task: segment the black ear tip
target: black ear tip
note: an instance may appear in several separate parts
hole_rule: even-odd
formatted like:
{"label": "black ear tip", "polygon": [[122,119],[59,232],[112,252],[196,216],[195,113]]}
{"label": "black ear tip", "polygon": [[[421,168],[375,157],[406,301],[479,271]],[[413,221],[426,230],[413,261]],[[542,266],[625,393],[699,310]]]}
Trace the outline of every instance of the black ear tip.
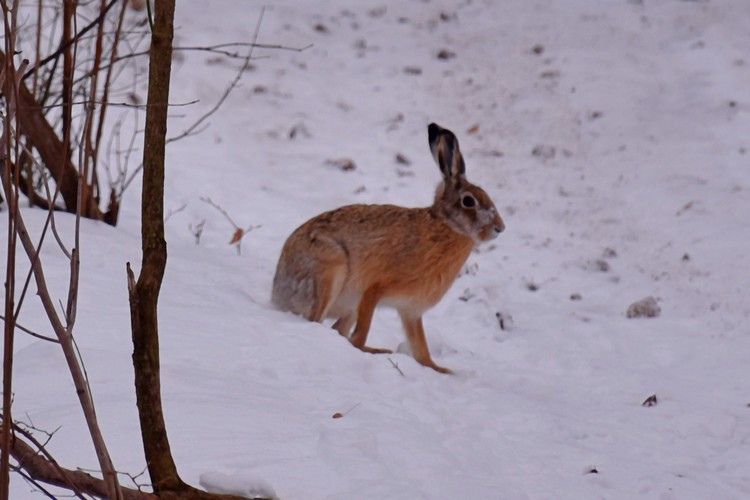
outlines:
{"label": "black ear tip", "polygon": [[428,125],[428,134],[429,142],[432,143],[437,139],[437,137],[443,129],[438,125],[433,122]]}

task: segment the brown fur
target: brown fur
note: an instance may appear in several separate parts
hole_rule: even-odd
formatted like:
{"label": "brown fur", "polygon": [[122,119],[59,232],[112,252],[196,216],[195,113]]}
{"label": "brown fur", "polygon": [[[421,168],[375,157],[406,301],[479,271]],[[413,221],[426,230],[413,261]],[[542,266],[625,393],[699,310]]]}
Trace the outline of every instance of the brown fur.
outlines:
{"label": "brown fur", "polygon": [[[369,348],[365,345],[375,307],[380,303],[393,306],[399,311],[415,360],[440,372],[450,371],[435,364],[430,357],[421,320],[422,314],[443,297],[476,244],[494,238],[505,226],[486,192],[464,179],[463,162],[455,135],[431,124],[430,144],[444,178],[443,184],[438,188],[433,205],[425,208],[407,208],[391,205],[349,205],[320,215],[306,222],[291,234],[283,248],[274,279],[272,300],[279,308],[300,314],[312,321],[321,321],[326,317],[336,317],[334,328],[355,346],[366,352],[391,352],[384,349]],[[466,195],[474,199],[475,207],[464,207]]]}

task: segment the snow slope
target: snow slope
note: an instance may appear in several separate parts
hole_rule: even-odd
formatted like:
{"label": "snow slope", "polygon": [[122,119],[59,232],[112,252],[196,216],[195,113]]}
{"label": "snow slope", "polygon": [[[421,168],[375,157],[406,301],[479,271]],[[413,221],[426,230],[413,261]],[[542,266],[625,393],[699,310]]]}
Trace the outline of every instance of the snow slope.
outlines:
{"label": "snow slope", "polygon": [[[204,132],[169,146],[167,192],[169,262],[160,301],[163,397],[172,450],[186,481],[223,491],[273,490],[281,499],[632,499],[738,499],[750,497],[750,257],[750,173],[748,169],[750,4],[744,0],[610,0],[320,1],[313,4],[282,0],[266,8],[260,42],[312,48],[302,51],[256,50],[253,68]],[[457,133],[466,160],[468,177],[491,193],[508,227],[494,243],[478,248],[444,300],[424,317],[434,360],[457,371],[449,377],[419,366],[408,354],[370,355],[355,350],[333,330],[274,310],[268,301],[275,263],[286,236],[303,221],[324,210],[352,202],[428,205],[439,176],[427,149],[426,125],[433,120]],[[126,198],[118,228],[84,221],[78,339],[91,381],[103,430],[118,470],[136,474],[144,470],[133,391],[125,262],[139,263],[138,186]],[[61,354],[53,345],[19,336],[15,364],[15,415],[56,433],[49,447],[63,466],[97,467]],[[200,101],[197,105],[175,109],[169,132],[176,134],[211,107],[241,64],[198,52],[179,52],[173,68],[172,102]],[[195,46],[250,39],[261,7],[257,2],[180,2],[176,45]],[[393,311],[378,310],[369,339],[372,346],[403,349],[404,335]],[[43,256],[50,282],[60,298],[67,289],[66,261],[49,244]],[[663,313],[652,319],[627,319],[626,307],[645,296],[657,297]],[[256,226],[244,239],[241,256],[229,244],[233,226],[201,196],[220,204],[241,227]],[[45,332],[38,304],[29,301],[19,321]],[[13,476],[13,498],[41,498],[17,476]],[[346,172],[327,161],[349,157],[357,167]],[[26,210],[30,226],[39,228],[44,214]],[[206,220],[199,246],[189,229]],[[647,408],[640,404],[654,393],[659,403]],[[70,229],[73,221],[60,215],[58,225]]]}

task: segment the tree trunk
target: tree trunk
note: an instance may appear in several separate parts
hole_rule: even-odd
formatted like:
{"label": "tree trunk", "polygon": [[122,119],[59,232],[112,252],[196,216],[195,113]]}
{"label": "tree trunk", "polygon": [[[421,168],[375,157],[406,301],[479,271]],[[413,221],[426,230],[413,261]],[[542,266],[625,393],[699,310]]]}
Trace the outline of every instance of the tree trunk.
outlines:
{"label": "tree trunk", "polygon": [[129,264],[127,266],[131,313],[132,334],[134,347],[133,358],[136,394],[144,451],[154,493],[163,499],[240,499],[236,496],[211,494],[186,485],[179,476],[171,452],[165,425],[161,401],[157,310],[158,298],[167,260],[167,249],[164,237],[164,169],[166,136],[175,0],[160,0],[155,3],[155,18],[152,34],[149,69],[148,97],[144,145],[142,201],[142,264],[137,283]]}
{"label": "tree trunk", "polygon": [[152,32],[149,69],[148,98],[144,144],[142,200],[142,263],[139,277],[136,284],[129,264],[128,269],[132,331],[136,397],[145,456],[154,491],[157,495],[163,491],[183,489],[185,485],[179,476],[172,456],[165,425],[161,401],[157,307],[159,294],[167,259],[167,249],[164,237],[163,202],[165,147],[171,62],[175,0],[161,0],[155,3],[155,20]]}

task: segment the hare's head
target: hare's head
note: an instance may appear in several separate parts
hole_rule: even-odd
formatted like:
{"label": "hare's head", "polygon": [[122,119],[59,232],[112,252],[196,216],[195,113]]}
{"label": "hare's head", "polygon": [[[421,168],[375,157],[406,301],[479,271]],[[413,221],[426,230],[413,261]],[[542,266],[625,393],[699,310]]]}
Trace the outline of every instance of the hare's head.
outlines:
{"label": "hare's head", "polygon": [[443,181],[437,190],[433,207],[441,214],[454,229],[470,237],[477,243],[491,240],[498,236],[505,228],[504,223],[488,194],[481,188],[469,182],[465,176],[465,165],[456,136],[450,131],[432,122],[428,127],[430,149],[443,177]]}

